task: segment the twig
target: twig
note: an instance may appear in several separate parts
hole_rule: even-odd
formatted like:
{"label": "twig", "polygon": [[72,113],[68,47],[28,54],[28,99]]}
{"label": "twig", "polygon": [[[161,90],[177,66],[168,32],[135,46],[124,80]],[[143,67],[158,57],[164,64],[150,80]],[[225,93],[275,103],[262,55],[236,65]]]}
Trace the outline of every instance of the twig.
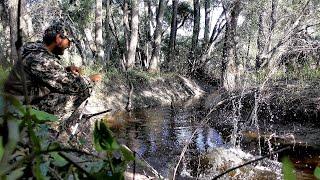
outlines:
{"label": "twig", "polygon": [[112,109],[108,109],[97,113],[89,114],[84,114],[82,118],[89,119],[95,116],[97,116],[108,112],[112,111]]}
{"label": "twig", "polygon": [[266,155],[261,157],[247,162],[238,166],[231,168],[216,176],[211,180],[215,180],[222,177],[224,175],[232,171],[242,167],[250,164],[264,159],[274,154],[290,149],[290,146],[287,146],[287,147],[280,149],[276,151],[270,153]]}
{"label": "twig", "polygon": [[72,164],[78,169],[82,172],[90,179],[94,179],[94,177],[88,172],[79,165],[66,155],[64,154],[66,153],[61,152],[57,153],[64,158],[66,160]]}

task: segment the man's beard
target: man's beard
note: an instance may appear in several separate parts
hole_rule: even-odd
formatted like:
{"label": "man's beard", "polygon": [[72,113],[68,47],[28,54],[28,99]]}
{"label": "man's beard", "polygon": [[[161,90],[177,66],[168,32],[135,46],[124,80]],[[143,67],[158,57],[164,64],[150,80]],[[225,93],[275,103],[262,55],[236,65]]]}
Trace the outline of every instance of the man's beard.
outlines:
{"label": "man's beard", "polygon": [[53,50],[52,51],[53,54],[58,55],[63,55],[64,53],[64,49],[58,46],[55,46]]}

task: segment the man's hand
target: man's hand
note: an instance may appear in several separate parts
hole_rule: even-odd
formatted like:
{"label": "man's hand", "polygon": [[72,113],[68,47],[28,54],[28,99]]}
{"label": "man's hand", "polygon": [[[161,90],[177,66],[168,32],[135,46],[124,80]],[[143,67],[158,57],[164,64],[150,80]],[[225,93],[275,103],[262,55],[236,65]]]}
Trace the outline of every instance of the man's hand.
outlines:
{"label": "man's hand", "polygon": [[81,68],[80,68],[76,66],[73,65],[71,66],[66,67],[66,71],[73,73],[75,75],[81,75],[82,71]]}
{"label": "man's hand", "polygon": [[100,74],[92,74],[94,75],[90,75],[89,77],[92,82],[97,82],[101,81],[102,77]]}

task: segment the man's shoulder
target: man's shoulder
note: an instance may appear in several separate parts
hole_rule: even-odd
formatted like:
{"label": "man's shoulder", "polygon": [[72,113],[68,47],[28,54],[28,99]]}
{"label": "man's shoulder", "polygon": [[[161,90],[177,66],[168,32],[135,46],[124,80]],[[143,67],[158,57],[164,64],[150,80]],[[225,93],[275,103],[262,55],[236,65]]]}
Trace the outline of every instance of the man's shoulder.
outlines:
{"label": "man's shoulder", "polygon": [[45,46],[42,42],[38,41],[36,42],[29,42],[24,45],[22,49],[22,54],[23,58],[28,59],[27,61],[32,61],[36,60],[37,61],[41,60],[42,61],[49,60],[53,60],[57,59],[53,54],[49,53]]}

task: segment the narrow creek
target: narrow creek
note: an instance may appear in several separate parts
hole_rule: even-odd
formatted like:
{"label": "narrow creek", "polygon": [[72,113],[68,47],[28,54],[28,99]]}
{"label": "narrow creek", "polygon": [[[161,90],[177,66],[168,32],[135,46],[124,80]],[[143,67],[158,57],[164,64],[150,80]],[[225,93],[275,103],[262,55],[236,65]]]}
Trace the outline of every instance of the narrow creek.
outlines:
{"label": "narrow creek", "polygon": [[[199,126],[201,119],[206,115],[199,104],[195,102],[196,106],[163,107],[149,108],[136,110],[130,113],[124,112],[117,112],[111,116],[107,116],[106,119],[119,141],[127,146],[138,154],[137,156],[143,159],[149,164],[162,176],[166,178],[172,178],[175,167],[179,160],[180,155],[188,140],[194,132]],[[261,140],[262,143],[258,143],[257,133],[248,131],[242,132],[240,143],[236,148],[231,145],[230,140],[232,129],[221,126],[216,126],[208,124],[200,128],[189,145],[187,150],[180,163],[176,177],[178,179],[211,179],[220,173],[228,169],[253,159],[262,151],[262,155],[267,154],[271,146],[275,149],[290,144],[285,138],[275,141],[269,141]],[[238,172],[230,173],[220,179],[237,179],[245,177],[249,179],[282,179],[280,161],[282,157],[288,156],[293,163],[297,171],[298,179],[315,179],[313,176],[313,171],[315,167],[320,165],[320,153],[319,149],[305,145],[296,145],[293,149],[271,156],[272,161],[268,159],[261,162],[253,163],[252,168],[246,169],[242,169]],[[268,132],[269,136],[261,134],[261,138],[269,139],[272,132]],[[288,134],[293,133],[283,124],[284,131]],[[243,176],[238,174],[243,172]],[[315,130],[314,127],[309,130]],[[214,164],[220,163],[220,166]]]}

